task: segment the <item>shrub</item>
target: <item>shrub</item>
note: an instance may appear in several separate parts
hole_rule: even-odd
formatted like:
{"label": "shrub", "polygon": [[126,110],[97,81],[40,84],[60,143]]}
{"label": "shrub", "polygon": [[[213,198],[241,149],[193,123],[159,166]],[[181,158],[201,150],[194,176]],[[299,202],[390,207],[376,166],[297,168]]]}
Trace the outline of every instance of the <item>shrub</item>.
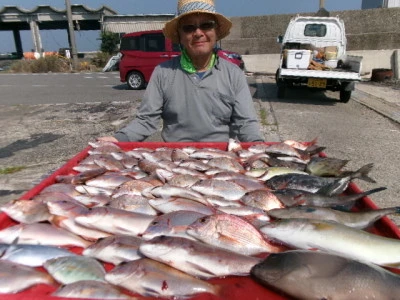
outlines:
{"label": "shrub", "polygon": [[10,66],[10,72],[27,73],[37,73],[60,72],[68,72],[71,70],[69,62],[65,58],[58,56],[47,56],[49,57],[40,58],[36,60],[21,60],[14,63]]}

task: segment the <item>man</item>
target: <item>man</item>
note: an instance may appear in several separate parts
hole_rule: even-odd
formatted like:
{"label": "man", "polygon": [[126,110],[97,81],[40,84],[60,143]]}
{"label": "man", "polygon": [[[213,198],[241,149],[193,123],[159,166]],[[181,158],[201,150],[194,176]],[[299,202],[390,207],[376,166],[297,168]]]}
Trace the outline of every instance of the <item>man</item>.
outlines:
{"label": "man", "polygon": [[227,18],[215,12],[214,1],[210,0],[195,1],[191,0],[178,0],[178,16],[165,24],[163,31],[165,36],[182,47],[182,55],[159,65],[155,68],[147,88],[136,118],[125,127],[116,132],[115,137],[102,137],[98,140],[111,141],[142,141],[152,134],[157,131],[160,118],[163,120],[162,137],[165,142],[226,142],[231,137],[243,142],[263,141],[260,131],[251,95],[243,71],[233,64],[223,59],[219,59],[214,50],[217,41],[228,35],[232,24]]}

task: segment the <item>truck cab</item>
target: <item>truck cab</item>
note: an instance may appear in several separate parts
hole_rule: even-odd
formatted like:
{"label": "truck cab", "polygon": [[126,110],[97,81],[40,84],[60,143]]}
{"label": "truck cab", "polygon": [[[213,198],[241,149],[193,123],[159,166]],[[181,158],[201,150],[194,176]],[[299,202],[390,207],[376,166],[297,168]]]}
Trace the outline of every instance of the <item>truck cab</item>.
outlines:
{"label": "truck cab", "polygon": [[305,86],[309,88],[326,90],[339,91],[341,102],[348,102],[351,97],[351,93],[354,88],[355,82],[361,80],[360,74],[362,57],[352,56],[346,54],[347,41],[344,22],[337,17],[321,17],[297,16],[291,19],[284,35],[278,37],[278,42],[281,43],[281,52],[279,68],[276,73],[276,79],[278,90],[278,98],[284,98],[286,89],[295,86]]}

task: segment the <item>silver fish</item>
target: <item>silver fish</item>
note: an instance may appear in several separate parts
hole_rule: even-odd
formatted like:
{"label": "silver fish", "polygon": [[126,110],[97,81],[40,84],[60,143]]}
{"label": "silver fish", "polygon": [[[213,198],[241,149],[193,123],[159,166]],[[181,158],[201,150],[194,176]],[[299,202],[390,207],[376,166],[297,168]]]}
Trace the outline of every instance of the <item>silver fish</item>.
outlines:
{"label": "silver fish", "polygon": [[164,214],[159,216],[155,218],[144,232],[143,231],[142,238],[145,240],[149,240],[157,236],[165,235],[166,236],[177,236],[189,238],[193,238],[191,236],[187,235],[186,230],[189,225],[193,223],[198,219],[205,216],[204,214],[192,211],[179,210],[174,212]]}
{"label": "silver fish", "polygon": [[145,197],[137,195],[123,195],[112,199],[114,200],[107,204],[108,207],[110,207],[138,213],[149,215],[157,215],[157,210],[152,207],[149,203],[149,200]]}
{"label": "silver fish", "polygon": [[[171,212],[183,210],[196,212],[201,213],[205,215],[213,214],[216,210],[211,207],[201,203],[190,199],[184,198],[177,198],[171,197],[173,198],[157,198],[149,200],[149,204],[155,209],[160,212],[166,214]],[[208,197],[206,201],[209,201]]]}
{"label": "silver fish", "polygon": [[299,250],[293,250],[269,255],[264,261],[254,266],[251,271],[251,275],[254,279],[270,289],[278,290],[287,295],[294,298],[308,300],[313,299],[317,300],[321,299],[340,300],[397,299],[400,292],[400,276],[376,265],[365,263],[334,255],[322,252]]}
{"label": "silver fish", "polygon": [[105,282],[104,278],[106,273],[104,268],[102,264],[95,259],[90,257],[82,256],[78,255],[74,256],[62,257],[50,259],[45,262],[43,266],[52,277],[62,284],[68,284],[79,281],[86,280],[93,280]]}
{"label": "silver fish", "polygon": [[39,245],[19,244],[14,243],[10,245],[8,244],[0,244],[1,259],[11,261],[15,263],[32,267],[36,267],[43,266],[44,262],[50,259],[58,257],[69,256],[75,256],[76,254],[63,248],[43,245]]}
{"label": "silver fish", "polygon": [[119,289],[112,285],[107,283],[93,280],[84,280],[61,286],[55,292],[50,295],[54,297],[73,298],[77,298],[84,299],[82,298],[93,299],[135,299],[123,293]]}
{"label": "silver fish", "polygon": [[141,238],[131,236],[115,235],[100,239],[95,243],[84,249],[82,253],[83,255],[93,257],[102,261],[111,263],[115,265],[125,262],[134,260],[139,259],[143,257],[139,252],[139,247],[142,242]]}
{"label": "silver fish", "polygon": [[248,191],[241,186],[237,184],[232,182],[212,179],[207,179],[199,181],[193,185],[192,185],[191,189],[204,195],[213,196],[219,196],[227,199],[228,200],[238,200]]}
{"label": "silver fish", "polygon": [[381,236],[371,233],[346,226],[338,223],[326,221],[306,219],[282,219],[269,223],[259,229],[266,238],[274,240],[287,245],[296,249],[302,249],[306,250],[313,249],[319,250],[349,258],[376,264],[382,266],[400,268],[400,240]]}
{"label": "silver fish", "polygon": [[196,278],[169,266],[147,258],[138,260],[119,265],[107,273],[105,277],[108,282],[114,285],[122,287],[132,292],[148,297],[162,297],[167,298],[171,297],[184,298],[202,293],[209,293],[214,295],[218,294],[218,288],[207,282]]}
{"label": "silver fish", "polygon": [[295,218],[301,218],[333,221],[357,229],[364,229],[372,226],[374,222],[389,214],[396,214],[400,213],[400,207],[395,207],[372,210],[368,211],[352,212],[347,212],[328,208],[312,206],[296,206],[294,207],[290,207],[278,209],[272,209],[267,212],[269,216],[280,219]]}
{"label": "silver fish", "polygon": [[84,299],[82,298],[95,299],[134,299],[134,298],[122,293],[119,289],[112,285],[107,283],[94,280],[83,280],[75,282],[60,287],[54,292],[51,295],[54,297],[73,298],[77,298]]}
{"label": "silver fish", "polygon": [[17,293],[24,290],[36,285],[41,284],[55,285],[56,282],[54,280],[49,274],[36,270],[35,268],[19,264],[10,261],[4,260],[0,260],[0,294],[12,294]]}
{"label": "silver fish", "polygon": [[32,224],[19,224],[8,227],[0,231],[0,242],[10,244],[17,238],[18,238],[19,243],[24,244],[42,245],[61,246],[74,246],[81,247],[85,248],[91,244],[91,242],[87,241],[76,235],[64,229],[55,227],[50,224],[44,223],[34,223]]}
{"label": "silver fish", "polygon": [[131,212],[109,207],[95,207],[90,209],[86,214],[75,216],[74,220],[79,224],[86,227],[114,234],[129,235],[133,235],[135,236],[141,234],[148,226],[154,218],[154,216],[147,215]]}
{"label": "silver fish", "polygon": [[208,204],[208,203],[202,194],[196,191],[195,189],[193,190],[186,188],[165,184],[165,185],[157,187],[154,188],[149,191],[153,196],[161,198],[178,197],[187,198],[204,204]]}
{"label": "silver fish", "polygon": [[252,267],[262,259],[240,254],[216,247],[208,245],[198,241],[190,240],[182,237],[160,236],[152,239],[141,244],[140,250],[145,256],[166,264],[193,276],[205,279],[216,277],[220,277],[232,275],[241,276],[248,276]]}

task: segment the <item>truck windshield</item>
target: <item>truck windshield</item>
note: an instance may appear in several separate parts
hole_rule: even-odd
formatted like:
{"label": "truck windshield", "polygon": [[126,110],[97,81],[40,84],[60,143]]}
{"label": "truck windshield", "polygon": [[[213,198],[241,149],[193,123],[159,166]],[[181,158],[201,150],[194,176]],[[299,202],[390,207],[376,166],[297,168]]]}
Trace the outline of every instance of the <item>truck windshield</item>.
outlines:
{"label": "truck windshield", "polygon": [[305,36],[316,37],[324,37],[326,34],[327,29],[325,24],[307,24],[305,27],[304,34]]}

